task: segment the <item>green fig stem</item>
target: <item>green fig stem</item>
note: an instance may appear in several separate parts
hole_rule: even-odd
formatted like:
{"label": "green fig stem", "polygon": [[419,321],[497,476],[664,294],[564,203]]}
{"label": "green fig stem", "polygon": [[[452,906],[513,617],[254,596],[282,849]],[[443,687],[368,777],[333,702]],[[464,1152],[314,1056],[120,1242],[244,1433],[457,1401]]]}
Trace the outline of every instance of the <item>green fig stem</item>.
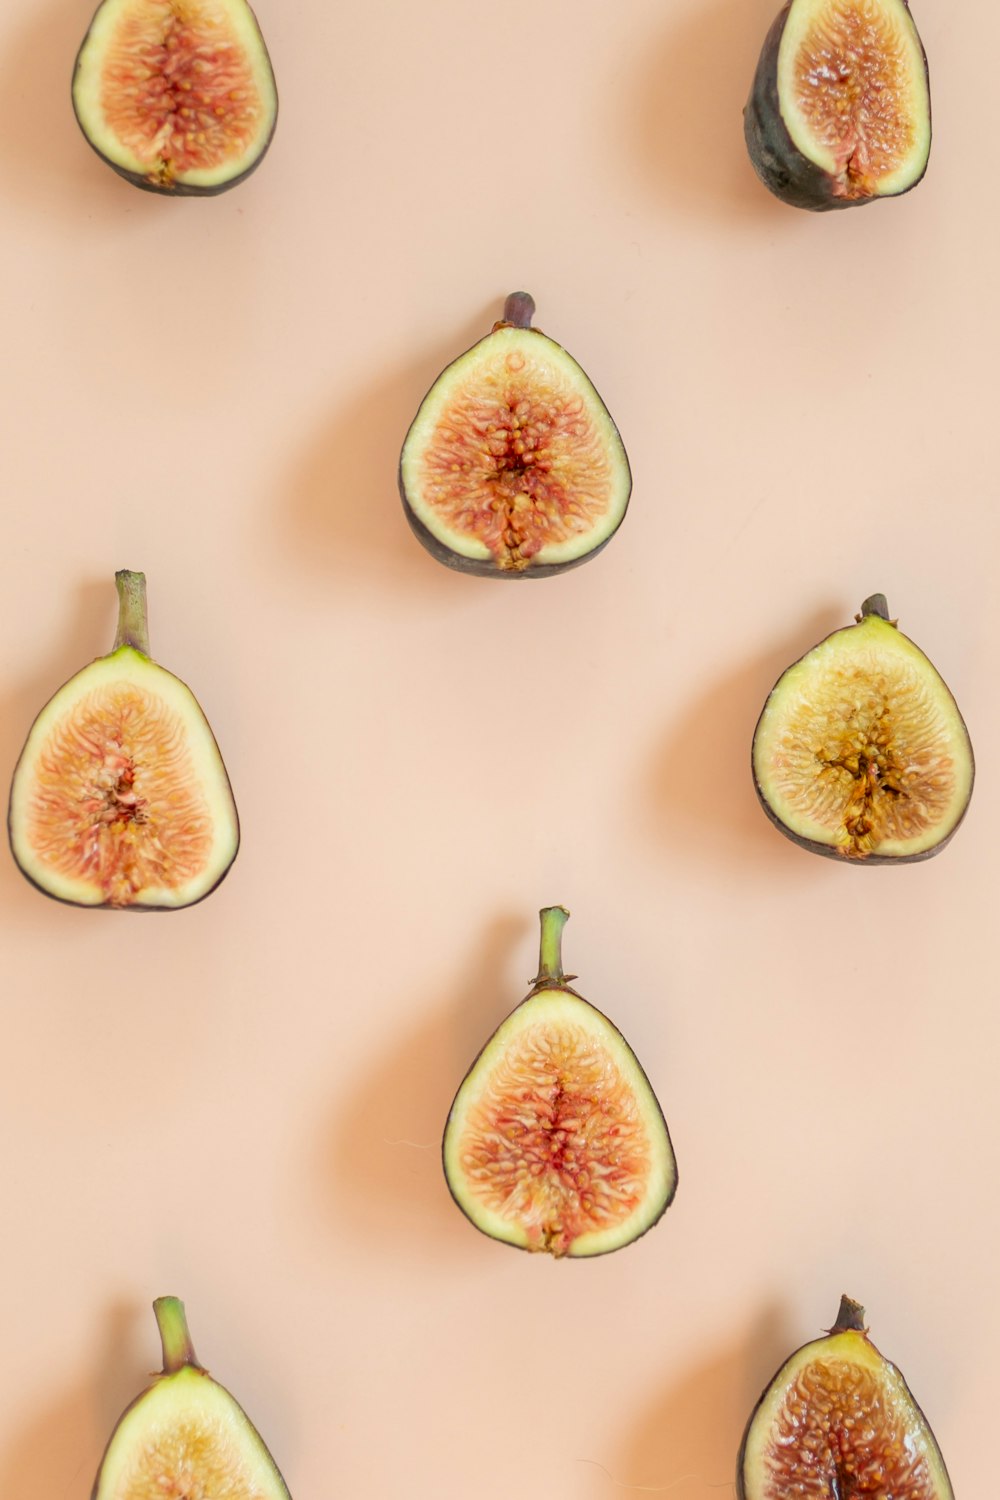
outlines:
{"label": "green fig stem", "polygon": [[510,294],[505,301],[503,316],[503,323],[522,329],[530,329],[535,312],[535,303],[530,294],[521,291]]}
{"label": "green fig stem", "polygon": [[202,1368],[195,1353],[188,1329],[184,1305],[177,1297],[167,1296],[155,1299],[153,1306],[161,1339],[163,1355],[163,1375],[173,1374],[186,1367]]}
{"label": "green fig stem", "polygon": [[534,982],[536,987],[564,984],[570,976],[565,975],[562,964],[562,932],[570,914],[563,906],[554,906],[540,910],[541,929],[539,971]]}
{"label": "green fig stem", "polygon": [[130,570],[120,570],[115,574],[119,600],[119,621],[113,651],[128,646],[149,657],[149,645],[146,594],[146,582],[144,573]]}
{"label": "green fig stem", "polygon": [[865,600],[861,608],[861,618],[863,619],[874,616],[887,622],[891,623],[886,597],[884,594],[879,593],[871,596]]}
{"label": "green fig stem", "polygon": [[864,1307],[847,1296],[842,1295],[837,1321],[830,1332],[835,1333],[850,1331],[867,1332]]}

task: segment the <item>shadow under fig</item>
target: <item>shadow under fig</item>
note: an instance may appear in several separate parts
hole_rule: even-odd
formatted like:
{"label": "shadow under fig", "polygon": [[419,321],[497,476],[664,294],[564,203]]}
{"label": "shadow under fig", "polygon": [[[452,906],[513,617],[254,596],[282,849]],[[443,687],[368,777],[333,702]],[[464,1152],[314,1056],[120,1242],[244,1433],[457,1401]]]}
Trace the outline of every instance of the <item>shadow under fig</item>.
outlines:
{"label": "shadow under fig", "polygon": [[502,310],[502,294],[476,318],[457,328],[423,357],[352,392],[339,409],[333,409],[283,486],[277,520],[283,545],[312,566],[342,574],[361,569],[366,575],[374,571],[392,585],[433,588],[445,581],[446,570],[427,553],[410,530],[398,489],[398,466],[403,441],[425,395],[445,367],[491,329]]}
{"label": "shadow under fig", "polygon": [[[62,636],[63,641],[50,667],[38,672],[0,698],[0,775],[3,791],[5,844],[7,800],[14,769],[35,718],[53,695],[71,676],[112,647],[117,617],[114,591],[106,580],[79,584],[72,598],[67,626]],[[20,873],[8,849],[0,858],[0,898],[14,921],[44,909],[49,903]],[[39,608],[55,611],[59,604],[56,599],[39,599]]]}
{"label": "shadow under fig", "polygon": [[747,1420],[762,1391],[792,1347],[783,1308],[769,1305],[728,1344],[698,1364],[641,1413],[610,1468],[617,1489],[668,1493],[678,1500],[707,1493],[734,1494],[737,1458]]}
{"label": "shadow under fig", "polygon": [[404,1240],[408,1255],[424,1247],[439,1255],[445,1245],[460,1250],[476,1232],[450,1199],[441,1164],[441,1139],[451,1103],[468,1068],[500,1022],[527,993],[531,982],[513,972],[512,962],[527,928],[524,917],[502,916],[489,925],[433,1006],[413,1005],[409,997],[402,996],[398,1014],[425,1015],[413,1028],[399,1027],[394,1040],[388,1037],[379,1065],[336,1110],[320,1166],[336,1232],[358,1238],[374,1255],[380,1245],[392,1256]]}
{"label": "shadow under fig", "polygon": [[[125,1407],[148,1385],[150,1376],[148,1340],[139,1337],[139,1328],[145,1321],[148,1310],[124,1301],[91,1316],[96,1326],[99,1317],[103,1331],[85,1375],[69,1386],[56,1385],[50,1397],[28,1420],[0,1456],[0,1494],[21,1500],[59,1500],[89,1495],[106,1444]],[[143,1364],[139,1346],[147,1345],[147,1363]]]}
{"label": "shadow under fig", "polygon": [[780,0],[710,0],[689,6],[682,17],[642,61],[625,148],[667,201],[727,218],[775,220],[788,212],[757,179],[745,146],[742,114],[765,36],[780,7]]}
{"label": "shadow under fig", "polygon": [[762,859],[785,865],[802,860],[802,853],[769,822],[756,795],[751,769],[751,749],[755,727],[768,695],[781,673],[826,635],[849,623],[850,615],[830,607],[804,618],[778,644],[715,682],[686,709],[657,754],[646,781],[643,826],[652,826],[655,836],[686,857],[705,850],[713,860],[722,852],[751,860],[759,867]]}

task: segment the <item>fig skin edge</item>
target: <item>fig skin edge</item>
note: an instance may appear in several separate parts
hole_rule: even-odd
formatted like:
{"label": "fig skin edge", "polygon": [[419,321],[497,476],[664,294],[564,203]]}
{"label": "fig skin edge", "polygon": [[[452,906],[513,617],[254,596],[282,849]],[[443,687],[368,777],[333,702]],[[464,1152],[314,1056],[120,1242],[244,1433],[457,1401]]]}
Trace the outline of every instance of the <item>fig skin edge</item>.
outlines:
{"label": "fig skin edge", "polygon": [[631,1055],[638,1071],[646,1083],[660,1118],[673,1166],[673,1183],[657,1214],[645,1228],[624,1244],[581,1256],[569,1254],[559,1257],[561,1261],[592,1261],[628,1248],[655,1228],[675,1199],[679,1180],[677,1161],[663,1109],[645,1071],[624,1035],[608,1017],[575,989],[571,982],[578,976],[563,973],[561,958],[561,934],[570,913],[563,905],[540,909],[541,933],[539,971],[532,981],[529,993],[499,1022],[474,1057],[462,1078],[449,1110],[441,1147],[442,1173],[453,1201],[462,1213],[464,1219],[486,1238],[528,1255],[545,1257],[545,1252],[527,1245],[498,1240],[468,1215],[448,1175],[446,1153],[447,1135],[454,1107],[467,1080],[473,1073],[500,1026],[542,990],[558,990],[572,996],[600,1015]]}
{"label": "fig skin edge", "polygon": [[506,299],[502,318],[495,323],[491,332],[460,353],[441,370],[418,403],[417,411],[404,439],[397,468],[397,484],[405,516],[414,535],[432,557],[451,570],[465,575],[503,580],[551,577],[574,569],[596,557],[616,535],[627,514],[631,498],[632,474],[624,442],[603,398],[584,370],[584,376],[597,396],[620,443],[629,483],[629,498],[615,527],[602,541],[576,558],[558,563],[535,565],[522,569],[501,569],[491,560],[469,558],[453,551],[438,539],[413,511],[408,501],[403,478],[403,458],[412,428],[425,402],[441,378],[456,364],[503,327],[511,326],[535,331],[545,338],[550,337],[531,326],[536,304],[530,294],[522,291],[511,293]]}
{"label": "fig skin edge", "polygon": [[[952,840],[964,821],[971,803],[976,771],[971,739],[966,728],[970,768],[969,794],[961,814],[950,832],[936,844],[921,852],[909,855],[893,856],[870,854],[861,859],[845,857],[836,846],[808,839],[788,827],[771,808],[758,779],[754,762],[754,749],[758,732],[772,694],[785,675],[826,641],[852,626],[843,626],[823,637],[783,670],[768,693],[754,729],[750,750],[751,773],[757,798],[770,823],[787,839],[805,851],[834,860],[843,865],[855,867],[872,866],[902,866],[925,862],[943,851]],[[866,599],[856,620],[857,624],[867,615],[874,614],[892,624],[884,594],[875,594]],[[911,642],[922,655],[926,655],[915,642]],[[958,715],[964,725],[964,719],[959,711]]]}
{"label": "fig skin edge", "polygon": [[254,173],[270,149],[276,129],[279,111],[279,97],[267,46],[255,12],[248,4],[258,34],[261,48],[268,61],[274,92],[274,111],[269,130],[256,157],[242,172],[217,184],[202,185],[173,184],[168,186],[151,181],[146,175],[131,171],[105,156],[92,139],[86,125],[77,108],[75,93],[76,78],[82,55],[90,39],[94,24],[102,7],[102,0],[92,16],[76,54],[70,80],[70,100],[75,120],[87,144],[97,157],[117,175],[131,185],[162,198],[178,198],[187,197],[202,198],[215,197],[242,183]]}
{"label": "fig skin edge", "polygon": [[[230,788],[236,840],[232,858],[212,886],[201,895],[181,906],[141,904],[115,906],[108,902],[94,903],[81,902],[56,894],[41,884],[23,868],[14,853],[13,828],[13,792],[35,722],[55,696],[87,667],[83,667],[52,692],[32,721],[24,745],[13,770],[6,823],[9,849],[15,866],[28,884],[48,899],[78,910],[131,913],[138,915],[191,910],[217,891],[230,872],[240,851],[242,835],[237,804]],[[126,645],[148,658],[158,669],[176,677],[150,656],[146,615],[145,575],[134,570],[122,569],[115,573],[120,603],[119,621],[111,654]],[[229,776],[211,725],[203,714],[219,761],[229,782]]]}
{"label": "fig skin edge", "polygon": [[[746,1424],[737,1457],[736,1472],[736,1500],[748,1500],[744,1479],[744,1465],[747,1447],[754,1423],[778,1376],[787,1363],[803,1350],[825,1341],[825,1337],[848,1331],[855,1331],[868,1336],[864,1307],[843,1293],[836,1322],[823,1338],[812,1340],[790,1352],[763,1389],[754,1405]],[[946,1482],[951,1490],[951,1480],[942,1454],[926,1416],[899,1370],[891,1361],[887,1361],[902,1383],[908,1400],[920,1421],[932,1437]]]}
{"label": "fig skin edge", "polygon": [[[792,140],[782,115],[778,90],[778,54],[793,0],[787,0],[765,36],[747,103],[743,111],[745,141],[752,165],[761,182],[778,200],[792,207],[817,212],[864,206],[875,202],[904,196],[923,181],[929,163],[929,153],[919,177],[900,192],[845,199],[833,191],[834,178],[802,153]],[[927,57],[915,24],[914,29],[928,86],[927,119],[932,137],[933,125]],[[902,0],[909,14],[909,0]]]}

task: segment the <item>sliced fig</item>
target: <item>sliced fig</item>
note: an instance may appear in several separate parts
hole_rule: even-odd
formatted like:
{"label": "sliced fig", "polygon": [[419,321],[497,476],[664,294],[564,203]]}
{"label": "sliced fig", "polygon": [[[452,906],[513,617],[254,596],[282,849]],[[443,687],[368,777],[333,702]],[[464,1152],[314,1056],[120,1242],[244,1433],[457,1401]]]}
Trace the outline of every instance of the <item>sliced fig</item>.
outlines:
{"label": "sliced fig", "polygon": [[535,303],[527,293],[513,293],[506,301],[503,317],[491,332],[445,369],[423,401],[404,441],[398,478],[405,512],[415,534],[435,559],[459,571],[496,578],[540,577],[563,572],[589,559],[604,547],[624,518],[631,490],[631,474],[621,438],[604,404],[582,369],[561,346],[531,326]]}
{"label": "sliced fig", "polygon": [[82,132],[92,147],[119,175],[142,189],[175,196],[218,194],[246,178],[259,164],[271,141],[277,117],[277,96],[271,63],[257,20],[246,0],[101,0],[77,56],[72,87],[73,106]]}
{"label": "sliced fig", "polygon": [[763,1393],[748,1422],[736,1467],[738,1500],[789,1500],[792,1496],[822,1500],[955,1500],[943,1458],[931,1430],[898,1370],[883,1357],[867,1337],[864,1308],[844,1296],[836,1323],[827,1336],[804,1345],[787,1360]]}
{"label": "sliced fig", "polygon": [[163,1372],[123,1413],[106,1448],[90,1500],[290,1500],[288,1489],[261,1437],[237,1402],[198,1362],[189,1336],[183,1304],[175,1297],[160,1297],[153,1304],[163,1348]]}
{"label": "sliced fig", "polygon": [[906,0],[789,0],[771,27],[763,47],[744,117],[746,142],[753,165],[765,185],[786,204],[813,210],[845,208],[903,194],[916,185],[925,174],[931,143],[931,113],[926,57]]}
{"label": "sliced fig", "polygon": [[446,1180],[457,1204],[476,1227],[489,1236],[522,1249],[572,1257],[596,1256],[628,1245],[656,1223],[673,1199],[677,1182],[676,1163],[664,1117],[647,1078],[626,1040],[605,1016],[571,989],[561,963],[561,933],[569,914],[562,906],[541,911],[541,959],[531,993],[502,1023],[472,1065],[456,1095],[444,1132],[443,1157]]}
{"label": "sliced fig", "polygon": [[191,690],[149,657],[144,574],[126,570],[116,573],[120,613],[113,651],[78,672],[53,697],[36,718],[14,772],[7,824],[13,856],[26,877],[44,893],[71,904],[127,909],[172,909],[190,905],[206,897],[225,876],[239,849],[239,825],[229,780],[211,729]]}
{"label": "sliced fig", "polygon": [[970,800],[974,777],[974,760],[968,733],[951,692],[926,656],[891,622],[883,594],[866,599],[856,624],[834,632],[787,670],[771,691],[755,730],[752,757],[755,786],[764,810],[780,830],[805,849],[858,864],[894,864],[924,859],[940,851],[956,831]]}

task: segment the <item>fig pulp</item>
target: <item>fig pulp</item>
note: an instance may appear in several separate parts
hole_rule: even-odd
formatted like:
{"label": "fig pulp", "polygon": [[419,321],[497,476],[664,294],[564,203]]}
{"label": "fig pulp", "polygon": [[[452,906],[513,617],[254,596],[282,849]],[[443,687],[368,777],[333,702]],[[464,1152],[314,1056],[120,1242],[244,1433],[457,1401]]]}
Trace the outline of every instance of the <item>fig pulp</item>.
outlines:
{"label": "fig pulp", "polygon": [[829,1500],[955,1500],[941,1453],[926,1420],[898,1370],[879,1353],[866,1334],[863,1308],[844,1297],[836,1324],[827,1337],[808,1343],[791,1356],[764,1391],[748,1422],[737,1465],[738,1500],[790,1500],[790,1496]]}
{"label": "fig pulp", "polygon": [[152,1385],[126,1409],[110,1438],[92,1491],[91,1500],[219,1500],[291,1500],[284,1481],[264,1443],[238,1403],[197,1361],[187,1328],[184,1306],[176,1297],[162,1297],[153,1304],[163,1347],[163,1370]]}
{"label": "fig pulp", "polygon": [[623,519],[631,491],[630,467],[617,428],[586,374],[563,348],[531,326],[535,302],[524,292],[507,298],[503,317],[490,333],[446,368],[424,399],[404,441],[398,478],[405,513],[416,536],[437,560],[459,571],[497,578],[539,577],[562,572],[587,560],[603,548]]}
{"label": "fig pulp", "polygon": [[967,731],[952,695],[930,661],[890,620],[884,595],[868,598],[855,625],[834,632],[784,673],[768,697],[754,735],[752,762],[756,789],[765,812],[782,832],[809,851],[867,864],[894,863],[924,859],[940,851],[955,832],[969,804],[974,776],[974,760]]}
{"label": "fig pulp", "polygon": [[763,47],[744,117],[747,147],[758,176],[775,195],[791,205],[814,210],[844,208],[906,193],[921,180],[926,168],[931,142],[930,100],[926,58],[906,0],[789,0],[772,26]]}
{"label": "fig pulp", "polygon": [[571,989],[561,964],[561,933],[569,912],[560,906],[541,911],[541,961],[531,992],[501,1025],[469,1069],[452,1105],[443,1139],[444,1172],[453,1198],[472,1223],[487,1235],[522,1249],[574,1257],[597,1256],[631,1243],[660,1219],[676,1192],[677,1168],[665,1120],[648,1080],[623,1036],[603,1014]]}
{"label": "fig pulp", "polygon": [[193,694],[181,681],[149,658],[144,574],[125,570],[116,575],[120,608],[118,631],[112,652],[81,670],[56,693],[35,720],[13,775],[8,823],[12,854],[24,874],[44,893],[71,904],[128,909],[164,909],[188,906],[208,895],[224,877],[238,852],[239,826],[229,781],[213,734]]}
{"label": "fig pulp", "polygon": [[115,171],[139,188],[175,196],[218,194],[244,179],[261,161],[271,141],[277,116],[277,97],[271,64],[257,21],[246,0],[102,0],[76,58],[72,95],[77,120],[89,144]]}

